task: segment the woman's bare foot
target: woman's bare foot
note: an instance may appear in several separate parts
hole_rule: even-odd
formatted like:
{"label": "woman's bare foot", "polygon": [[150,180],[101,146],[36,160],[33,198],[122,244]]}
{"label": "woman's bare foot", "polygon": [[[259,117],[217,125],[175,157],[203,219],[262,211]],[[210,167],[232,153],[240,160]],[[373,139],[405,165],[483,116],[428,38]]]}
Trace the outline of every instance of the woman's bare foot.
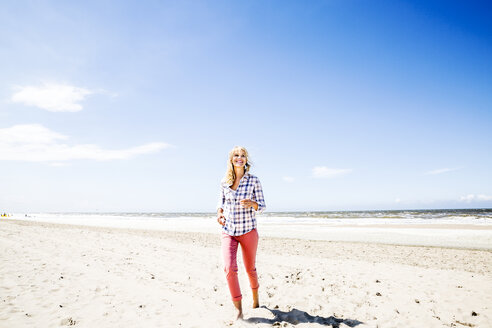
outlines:
{"label": "woman's bare foot", "polygon": [[252,290],[253,298],[253,308],[258,308],[259,306],[259,302],[258,289],[254,290]]}
{"label": "woman's bare foot", "polygon": [[235,305],[237,315],[236,320],[243,319],[242,305],[242,301],[240,300],[238,301],[233,301],[234,307]]}

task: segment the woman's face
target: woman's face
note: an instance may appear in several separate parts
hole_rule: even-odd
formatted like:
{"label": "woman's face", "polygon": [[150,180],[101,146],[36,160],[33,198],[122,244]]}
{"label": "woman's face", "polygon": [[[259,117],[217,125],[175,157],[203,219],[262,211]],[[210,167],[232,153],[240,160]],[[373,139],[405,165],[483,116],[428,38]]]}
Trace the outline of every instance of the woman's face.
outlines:
{"label": "woman's face", "polygon": [[243,167],[245,166],[247,162],[247,158],[245,152],[241,150],[239,150],[233,153],[232,162],[235,167]]}

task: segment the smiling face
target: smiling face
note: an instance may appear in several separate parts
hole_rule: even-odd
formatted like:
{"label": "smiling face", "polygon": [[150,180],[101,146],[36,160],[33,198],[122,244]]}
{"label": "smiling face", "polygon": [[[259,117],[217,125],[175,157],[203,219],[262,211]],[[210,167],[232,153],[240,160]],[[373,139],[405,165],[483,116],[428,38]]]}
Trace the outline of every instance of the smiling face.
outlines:
{"label": "smiling face", "polygon": [[231,160],[234,167],[240,167],[244,168],[247,162],[247,155],[245,151],[240,149],[238,149],[233,152]]}
{"label": "smiling face", "polygon": [[250,170],[251,164],[249,161],[249,155],[247,150],[243,147],[239,146],[235,146],[228,154],[227,168],[225,176],[223,180],[226,183],[230,186],[235,182],[237,174],[242,177],[242,173],[246,174]]}

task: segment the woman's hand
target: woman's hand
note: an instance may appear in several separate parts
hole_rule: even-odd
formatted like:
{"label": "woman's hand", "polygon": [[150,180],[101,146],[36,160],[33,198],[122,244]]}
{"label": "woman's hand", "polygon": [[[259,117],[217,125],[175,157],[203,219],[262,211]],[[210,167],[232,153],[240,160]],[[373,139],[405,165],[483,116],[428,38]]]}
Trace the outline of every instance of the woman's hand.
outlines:
{"label": "woman's hand", "polygon": [[255,209],[256,210],[258,209],[258,205],[257,202],[253,201],[249,199],[243,199],[245,200],[241,200],[240,203],[244,208],[251,208],[251,207]]}
{"label": "woman's hand", "polygon": [[225,216],[221,213],[217,213],[217,221],[220,225],[224,226],[225,224]]}

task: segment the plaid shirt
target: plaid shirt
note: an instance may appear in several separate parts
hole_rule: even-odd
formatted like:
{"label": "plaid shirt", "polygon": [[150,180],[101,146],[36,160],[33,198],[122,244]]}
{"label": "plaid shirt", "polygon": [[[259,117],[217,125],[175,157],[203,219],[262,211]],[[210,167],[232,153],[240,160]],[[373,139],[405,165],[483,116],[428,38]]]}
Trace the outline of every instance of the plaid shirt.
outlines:
{"label": "plaid shirt", "polygon": [[217,210],[222,207],[224,216],[226,219],[225,224],[221,229],[227,234],[233,236],[238,236],[249,232],[257,227],[257,221],[255,215],[256,211],[252,208],[245,208],[241,206],[240,201],[244,199],[249,199],[258,203],[258,212],[262,212],[265,208],[265,202],[262,187],[259,180],[256,176],[246,173],[241,179],[238,187],[236,191],[230,188],[230,186],[225,183],[221,183],[221,188],[219,200],[217,206]]}

